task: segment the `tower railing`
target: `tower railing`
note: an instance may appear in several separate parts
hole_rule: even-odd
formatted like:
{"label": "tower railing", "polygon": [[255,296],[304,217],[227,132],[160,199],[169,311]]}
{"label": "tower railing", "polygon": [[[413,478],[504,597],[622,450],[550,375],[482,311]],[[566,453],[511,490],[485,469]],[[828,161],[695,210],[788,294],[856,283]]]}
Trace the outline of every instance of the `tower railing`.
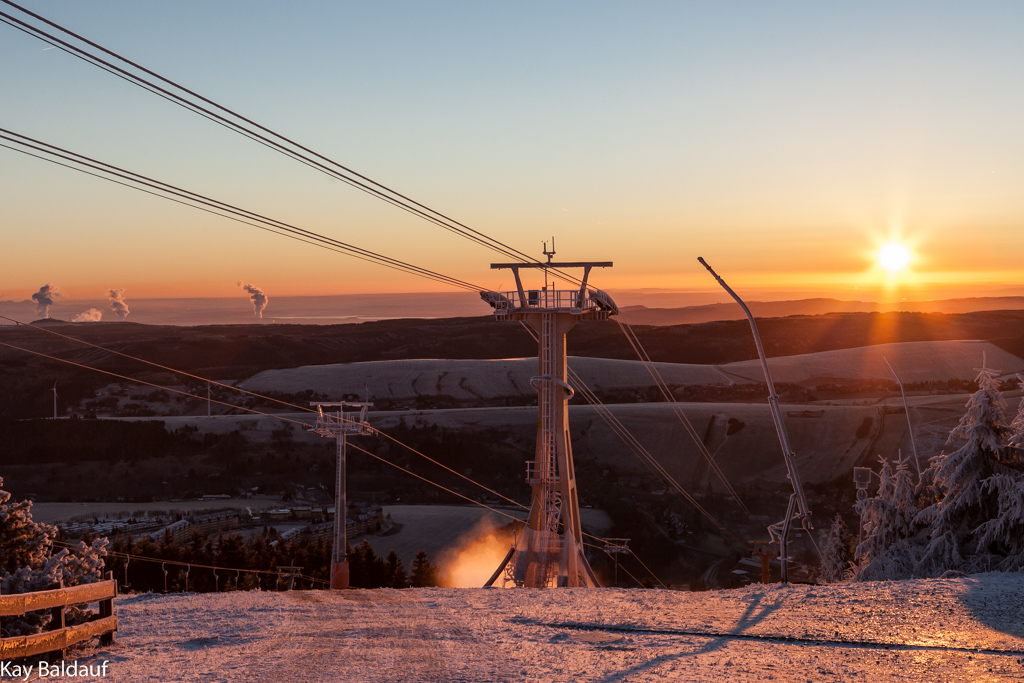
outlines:
{"label": "tower railing", "polygon": [[598,307],[598,300],[586,295],[581,297],[579,289],[563,290],[557,290],[550,288],[524,290],[521,297],[518,290],[499,292],[493,292],[498,296],[495,305],[495,312],[507,311],[508,312],[529,309],[543,310],[548,309],[570,310],[580,312]]}

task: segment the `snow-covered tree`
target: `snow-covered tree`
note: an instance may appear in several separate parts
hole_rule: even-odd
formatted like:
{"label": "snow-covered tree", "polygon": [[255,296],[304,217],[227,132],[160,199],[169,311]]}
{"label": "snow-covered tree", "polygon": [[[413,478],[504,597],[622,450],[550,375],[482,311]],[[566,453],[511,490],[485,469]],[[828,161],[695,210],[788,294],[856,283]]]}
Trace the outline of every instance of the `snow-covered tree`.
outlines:
{"label": "snow-covered tree", "polygon": [[[11,494],[0,488],[0,578],[22,567],[40,567],[51,554],[53,540],[57,533],[57,529],[50,525],[34,522],[31,513],[32,501],[11,502]],[[0,477],[1,488],[4,480]],[[2,592],[12,592],[6,589]]]}
{"label": "snow-covered tree", "polygon": [[850,548],[850,536],[847,526],[840,515],[836,514],[830,529],[828,538],[822,550],[822,561],[820,574],[821,580],[828,584],[842,581],[848,576],[853,557]]}
{"label": "snow-covered tree", "polygon": [[896,469],[893,474],[892,499],[892,504],[894,511],[895,534],[897,538],[908,538],[914,535],[919,529],[916,519],[919,513],[917,487],[910,469],[909,456],[898,461]]}
{"label": "snow-covered tree", "polygon": [[886,459],[880,458],[879,487],[875,496],[857,502],[855,507],[862,520],[862,540],[856,551],[856,556],[862,567],[884,552],[896,539],[896,516],[893,504],[894,484],[891,466]]}
{"label": "snow-covered tree", "polygon": [[921,511],[917,521],[929,526],[929,542],[918,565],[918,572],[934,574],[951,569],[973,570],[987,568],[991,559],[976,530],[987,522],[997,518],[999,511],[998,493],[983,482],[995,475],[1011,472],[1000,461],[1005,451],[1005,443],[1009,430],[1004,417],[1005,403],[999,391],[995,371],[983,368],[977,378],[979,388],[968,402],[964,416],[950,434],[949,440],[961,439],[966,442],[957,451],[932,458],[930,462],[932,489],[938,501]]}
{"label": "snow-covered tree", "polygon": [[996,564],[993,568],[1005,571],[1017,571],[1024,570],[1024,473],[1010,471],[991,476],[983,481],[982,486],[984,493],[996,496],[998,507],[997,515],[979,526],[974,532],[978,537],[978,544],[990,558],[987,562]]}
{"label": "snow-covered tree", "polygon": [[[35,522],[31,515],[32,501],[11,502],[11,495],[0,488],[0,594],[10,594],[48,590],[59,584],[68,586],[98,581],[103,577],[105,555],[108,542],[106,538],[98,539],[89,546],[80,541],[74,548],[52,552],[57,530],[51,525]],[[7,617],[0,621],[0,631],[5,636],[27,635],[42,630],[50,620],[49,610],[13,617]],[[72,608],[68,610],[69,625],[85,620],[87,612]]]}
{"label": "snow-covered tree", "polygon": [[[1007,444],[1008,448],[1014,450],[1017,461],[1024,461],[1024,397],[1022,397],[1019,404],[1018,411],[1010,426],[1010,432]],[[1017,377],[1019,381],[1019,388],[1024,390],[1024,375],[1018,373]]]}
{"label": "snow-covered tree", "polygon": [[920,544],[915,537],[921,527],[916,521],[918,514],[916,486],[909,468],[909,457],[898,461],[894,472],[888,461],[882,459],[879,489],[875,497],[858,502],[857,508],[864,518],[864,539],[858,548],[859,569],[858,576],[859,580],[895,580],[912,576],[920,551]]}

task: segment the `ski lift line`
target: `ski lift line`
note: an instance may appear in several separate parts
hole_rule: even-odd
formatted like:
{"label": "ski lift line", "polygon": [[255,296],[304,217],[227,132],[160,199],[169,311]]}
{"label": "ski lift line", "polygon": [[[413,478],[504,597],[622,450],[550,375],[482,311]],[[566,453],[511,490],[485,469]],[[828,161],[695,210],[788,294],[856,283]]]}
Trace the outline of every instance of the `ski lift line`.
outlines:
{"label": "ski lift line", "polygon": [[[102,60],[41,31],[41,36],[33,32],[40,30],[25,24],[29,30],[16,26],[12,21],[19,21],[0,11],[0,21],[48,43],[66,52],[106,71],[199,115],[283,154],[346,183],[375,195],[387,202],[412,213],[421,213],[403,205],[398,201],[370,188],[362,188],[361,184],[331,170],[317,167],[321,165],[303,158],[295,152],[280,146],[229,121],[207,111],[163,89],[149,83]],[[420,216],[427,220],[453,232],[459,232],[429,216]],[[504,255],[512,256],[503,252],[498,252]]]}
{"label": "ski lift line", "polygon": [[[339,253],[356,259],[390,268],[398,271],[416,275],[415,273],[368,258],[353,254],[346,251],[264,227],[254,223],[224,214],[131,185],[65,164],[12,147],[0,143],[1,147],[49,162],[73,170],[105,180],[186,206],[260,229],[284,237]],[[436,279],[443,284],[452,284],[446,280]]]}
{"label": "ski lift line", "polygon": [[202,381],[227,389],[234,390],[247,395],[275,402],[285,406],[308,412],[316,413],[317,411],[306,406],[302,406],[254,392],[212,380],[190,373],[121,352],[78,338],[63,334],[47,328],[29,324],[7,316],[0,314],[0,319],[9,321],[26,328],[43,332],[119,356],[161,369]]}
{"label": "ski lift line", "polygon": [[[685,489],[671,475],[605,405],[570,366],[567,371],[575,387],[595,409],[599,416],[639,460],[653,473],[662,478],[723,533],[737,541],[741,540],[714,517]],[[537,338],[534,333],[524,322],[519,321],[536,342]]]}
{"label": "ski lift line", "polygon": [[[602,551],[607,553],[606,546],[599,546],[595,544],[584,542],[583,545],[587,547]],[[629,573],[625,568],[620,565],[619,569],[622,569],[636,582],[639,587],[644,588],[643,583],[636,579],[636,577]],[[652,574],[651,575],[656,581],[658,581],[657,577]],[[584,536],[589,536],[588,534],[584,534]],[[603,541],[606,539],[597,539]]]}
{"label": "ski lift line", "polygon": [[739,539],[733,534],[711,514],[684,488],[675,479],[649,452],[639,441],[603,403],[596,396],[580,377],[570,370],[570,374],[587,401],[595,406],[599,416],[641,461],[654,473],[662,478],[702,514],[724,533],[738,541]]}
{"label": "ski lift line", "polygon": [[598,415],[609,427],[626,445],[635,456],[639,459],[656,475],[663,479],[703,515],[709,519],[720,531],[738,541],[740,540],[709,512],[684,488],[675,479],[628,430],[608,408],[597,399],[582,382],[575,373],[570,372],[574,377],[574,383],[580,383],[577,387],[588,402],[595,406]]}
{"label": "ski lift line", "polygon": [[511,504],[529,511],[529,507],[502,494],[489,488],[482,484],[444,464],[417,450],[411,446],[402,442],[388,434],[376,428],[370,427],[372,433],[383,437],[407,449],[417,455],[461,478],[506,501]]}
{"label": "ski lift line", "polygon": [[[640,588],[644,588],[643,583],[639,580],[621,564],[619,564],[618,568],[629,576]],[[656,579],[658,578],[652,574],[650,575],[660,584],[660,580]]]}
{"label": "ski lift line", "polygon": [[[143,381],[35,351],[0,342],[1,345],[68,364],[114,376],[119,378],[191,397],[203,398],[199,396],[153,383]],[[376,428],[371,428],[374,433],[384,437],[473,484],[521,508],[528,509],[523,505],[497,492],[426,455],[409,445]],[[256,414],[308,427],[308,423],[287,418],[277,414],[263,412],[221,401],[213,400],[212,402]],[[155,366],[168,371],[185,375],[198,380],[221,384],[197,375],[184,372],[171,367],[157,364],[126,354],[115,352],[125,357]],[[59,336],[104,350],[108,349],[65,335],[54,333]],[[28,328],[47,331],[4,316],[0,315],[0,318],[13,321]],[[342,421],[356,424],[356,421],[341,417]],[[314,413],[319,412],[308,408],[302,408]],[[230,385],[221,385],[230,389]]]}
{"label": "ski lift line", "polygon": [[637,457],[655,474],[662,478],[702,514],[724,533],[739,541],[731,532],[712,515],[685,489],[674,478],[604,404],[596,396],[576,373],[570,369],[570,376],[586,400],[594,406],[599,416],[630,450]]}
{"label": "ski lift line", "polygon": [[[8,0],[0,0],[14,8],[179,90],[226,113],[244,123],[233,121],[139,76],[119,67],[96,55],[72,45],[37,27],[22,21],[4,12],[0,12],[0,20],[90,63],[157,94],[191,111],[204,113],[205,117],[260,143],[381,199],[481,245],[521,261],[530,262],[532,258],[502,242],[453,219],[296,142],[174,82],[124,57]],[[246,124],[290,145],[292,149],[247,127]]]}
{"label": "ski lift line", "polygon": [[[508,513],[479,502],[442,485],[430,479],[409,470],[349,442],[348,446],[382,462],[413,476],[434,486],[476,505],[516,521],[526,521]],[[520,508],[528,510],[527,506],[503,496],[470,478],[463,475],[459,475],[464,479],[489,492],[499,496]],[[456,474],[458,473],[430,458],[392,437],[387,437],[424,458],[449,470]],[[584,532],[582,535],[604,543],[604,539]],[[382,432],[377,432],[385,436]]]}
{"label": "ski lift line", "polygon": [[666,589],[668,588],[647,566],[633,551],[632,549],[627,547],[627,549],[629,552],[644,568],[662,587]]}
{"label": "ski lift line", "polygon": [[752,517],[751,513],[726,477],[706,447],[690,421],[680,407],[657,369],[633,331],[624,321],[616,320],[627,339],[655,382],[660,392],[672,408],[673,412],[683,425],[685,430],[697,446],[698,450],[707,462],[709,466],[726,488],[729,493],[748,517]]}
{"label": "ski lift line", "polygon": [[[141,78],[37,28],[0,11],[0,21],[64,51],[184,108],[313,168],[419,216],[439,226],[524,263],[541,264],[530,256],[406,197],[288,139],[157,74],[123,57],[7,0],[0,0],[118,59],[222,110],[301,149],[396,195],[400,200],[383,194],[303,156],[299,153],[273,142],[235,122],[230,121],[202,107]],[[551,271],[578,285],[583,285],[582,279],[553,267]],[[439,217],[430,216],[402,203],[407,201]],[[465,234],[462,228],[476,235]],[[443,219],[460,228],[444,223]]]}
{"label": "ski lift line", "polygon": [[[278,402],[284,405],[316,414],[320,411],[305,407],[299,406],[236,387],[211,380],[167,366],[149,361],[104,347],[90,342],[66,335],[44,328],[33,326],[0,314],[0,319],[7,320],[27,328],[45,332],[104,351],[108,351],[117,355],[175,373],[230,389],[234,389],[245,394]],[[501,498],[514,505],[528,510],[527,506],[503,495],[464,475],[380,430],[371,427],[372,432],[389,440],[409,450],[417,455],[483,489],[488,492]],[[341,417],[341,421],[357,424],[357,421]],[[233,404],[222,404],[237,407]]]}
{"label": "ski lift line", "polygon": [[[113,65],[68,44],[55,37],[16,19],[5,13],[0,12],[0,21],[41,40],[68,53],[123,79],[183,107],[208,119],[237,132],[259,143],[272,148],[308,166],[326,173],[339,180],[375,195],[387,202],[412,213],[418,214],[427,220],[444,228],[471,239],[505,255],[523,262],[539,263],[527,255],[512,248],[512,253],[498,249],[480,239],[464,233],[450,226],[431,216],[425,215],[420,211],[413,209],[392,198],[382,195],[371,188],[366,188],[341,174],[333,172],[329,169],[319,168],[320,164],[311,162],[293,151],[271,143],[261,136],[254,134],[235,124],[226,120],[216,120],[224,118],[208,112],[187,101],[145,81]],[[558,273],[568,280],[582,285],[583,280],[557,269],[550,269],[554,272]],[[480,232],[464,226],[472,232],[485,238],[506,246]],[[14,3],[3,0],[2,1],[27,13],[32,14]],[[90,42],[59,26],[62,30],[88,43]],[[56,26],[54,23],[37,16],[33,15],[50,24]],[[473,286],[474,291],[479,291],[483,288]],[[456,220],[452,222],[462,227]],[[123,61],[133,64],[129,59]],[[100,50],[108,51],[97,45]],[[191,92],[184,88],[180,88],[187,92]],[[15,25],[12,21],[22,25]],[[338,167],[345,168],[338,163]],[[398,193],[394,193],[399,196],[403,196]],[[414,202],[419,206],[424,206]],[[433,211],[426,207],[428,211]],[[444,216],[438,213],[439,216]]]}
{"label": "ski lift line", "polygon": [[[313,240],[356,257],[430,279],[463,288],[470,292],[482,289],[477,285],[389,257],[271,218],[127,170],[15,132],[0,128],[0,138],[14,143],[112,176],[119,177],[135,185],[127,184],[105,176],[99,175],[15,148],[7,148],[141,191],[250,225],[255,221],[270,227],[272,232],[279,234],[283,231],[298,236],[300,241]],[[156,193],[135,186],[140,185],[154,189]],[[222,211],[235,215],[226,217]],[[181,197],[184,201],[174,199],[173,196]]]}
{"label": "ski lift line", "polygon": [[[255,220],[271,227],[337,247],[355,255],[368,257],[384,265],[390,264],[412,272],[462,286],[468,290],[479,290],[479,286],[382,255],[275,219],[271,219],[256,213],[121,168],[5,129],[0,129],[0,138],[112,175],[145,186],[151,187],[160,192],[181,197],[188,201],[208,206],[217,211],[225,211],[248,220]],[[23,139],[14,140],[3,133]],[[37,145],[23,142],[29,140]]]}
{"label": "ski lift line", "polygon": [[515,521],[526,521],[515,516],[487,505],[455,491],[414,472],[381,457],[367,450],[353,444],[349,442],[348,447],[359,451],[394,468],[404,472],[469,502]]}
{"label": "ski lift line", "polygon": [[[724,476],[714,459],[701,440],[696,430],[675,399],[663,378],[630,326],[622,321],[618,321],[621,329],[637,355],[648,371],[666,402],[670,404],[674,413],[680,421],[697,446],[699,451],[708,462],[711,468],[722,481],[733,496],[737,495]],[[743,504],[737,497],[739,503],[746,513],[750,514]]]}
{"label": "ski lift line", "polygon": [[[415,477],[425,482],[465,500],[470,503],[488,510],[514,521],[525,522],[526,520],[487,505],[444,486],[428,478],[418,474],[349,442],[348,446],[405,473]],[[602,538],[583,532],[583,536],[605,543]],[[603,547],[590,544],[584,544],[600,549]],[[526,506],[516,503],[520,507],[527,509]],[[470,479],[480,487],[484,486]]]}
{"label": "ski lift line", "polygon": [[[1,147],[49,162],[76,171],[164,199],[231,220],[291,239],[345,255],[355,259],[391,268],[400,272],[410,272],[395,266],[383,264],[370,258],[363,257],[319,243],[267,228],[263,226],[214,211],[131,185],[40,156],[0,143]],[[444,280],[439,280],[443,284],[452,284]]]}
{"label": "ski lift line", "polygon": [[50,360],[97,372],[128,381],[164,390],[170,392],[204,401],[210,400],[214,403],[239,410],[262,416],[276,419],[306,427],[311,426],[307,423],[284,417],[279,414],[268,413],[214,399],[207,399],[206,397],[139,379],[116,373],[37,351],[25,348],[4,342],[0,342],[0,346],[6,347]]}
{"label": "ski lift line", "polygon": [[[114,76],[139,87],[218,124],[223,126],[226,125],[205,112],[196,108],[186,101],[177,101],[172,97],[144,82],[140,82],[122,73],[118,73],[113,66],[106,62],[96,61],[96,58],[84,52],[79,54],[74,47],[58,39],[16,19],[5,13],[0,12],[0,22],[52,46],[50,49],[56,48],[72,56],[109,73]],[[246,131],[235,128],[230,129],[261,144],[265,144]],[[311,165],[308,161],[302,159],[292,153],[284,152],[301,163]]]}
{"label": "ski lift line", "polygon": [[[142,561],[195,568],[230,571],[255,574],[264,574],[281,577],[285,577],[290,575],[278,571],[255,569],[240,569],[231,567],[197,564],[193,562],[187,562],[163,559],[116,551],[107,551],[107,556],[124,558]],[[326,584],[330,581],[306,575],[296,574],[295,577]],[[62,546],[69,549],[77,549],[79,545],[55,540],[52,545]]]}
{"label": "ski lift line", "polygon": [[[0,11],[0,22],[7,24],[31,36],[35,37],[56,47],[67,53],[102,69],[123,80],[139,86],[156,95],[212,121],[217,124],[224,126],[264,146],[273,147],[246,130],[232,126],[199,109],[186,101],[178,101],[167,93],[119,73],[110,67],[105,66],[106,62],[92,61],[94,57],[77,54],[72,46],[65,47],[53,41],[63,42],[55,38],[50,39],[41,36],[14,24],[10,20],[3,18],[10,16]],[[278,149],[281,153],[317,170],[321,170],[309,161],[286,149]],[[353,182],[344,176],[329,173],[333,178],[354,186]],[[387,197],[379,197],[387,202],[407,210],[395,201]],[[435,221],[427,218],[433,222],[442,226],[439,221]]]}
{"label": "ski lift line", "polygon": [[632,329],[623,321],[617,321],[639,357],[654,380],[660,391],[696,445],[698,450],[708,463],[710,468],[722,482],[748,517],[752,517],[751,513],[742,501],[706,447],[690,421],[668,388],[666,383]]}

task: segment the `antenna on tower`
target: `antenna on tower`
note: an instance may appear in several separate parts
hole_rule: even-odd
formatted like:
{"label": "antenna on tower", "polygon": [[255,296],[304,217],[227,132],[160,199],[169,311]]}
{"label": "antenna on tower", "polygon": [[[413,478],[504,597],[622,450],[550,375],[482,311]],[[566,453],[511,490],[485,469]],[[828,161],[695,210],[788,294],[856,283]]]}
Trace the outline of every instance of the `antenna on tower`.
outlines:
{"label": "antenna on tower", "polygon": [[543,248],[543,253],[547,258],[547,263],[551,265],[552,259],[556,252],[555,249],[555,240],[553,235],[551,241],[551,251],[547,251],[547,242],[542,242]]}

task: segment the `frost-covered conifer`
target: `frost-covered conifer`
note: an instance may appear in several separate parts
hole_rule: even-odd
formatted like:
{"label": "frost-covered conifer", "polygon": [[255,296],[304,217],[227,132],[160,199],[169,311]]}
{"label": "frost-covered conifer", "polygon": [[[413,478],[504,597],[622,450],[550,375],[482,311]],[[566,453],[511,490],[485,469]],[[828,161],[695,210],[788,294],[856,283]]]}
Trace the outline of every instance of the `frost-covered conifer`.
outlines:
{"label": "frost-covered conifer", "polygon": [[894,496],[894,481],[891,466],[886,459],[880,458],[882,466],[879,475],[880,482],[878,491],[874,497],[857,502],[855,507],[862,520],[863,539],[857,548],[856,555],[862,568],[884,552],[897,538],[897,514],[893,504]]}
{"label": "frost-covered conifer", "polygon": [[[52,554],[53,540],[58,530],[53,526],[32,521],[30,500],[11,504],[11,495],[0,488],[0,594],[12,594],[48,590],[61,583],[66,586],[95,582],[102,578],[108,540],[104,538],[98,539],[89,546],[82,542],[72,549],[64,549]],[[23,616],[9,617],[0,622],[0,630],[5,637],[30,634],[42,630],[50,620],[50,611],[28,613]],[[69,625],[85,620],[87,613],[71,608],[68,612]]]}
{"label": "frost-covered conifer", "polygon": [[844,580],[848,575],[853,556],[850,550],[850,536],[846,524],[838,513],[834,519],[825,545],[822,551],[821,580],[827,583],[834,583]]}
{"label": "frost-covered conifer", "polygon": [[999,511],[998,494],[982,483],[994,475],[1007,473],[1008,469],[1000,463],[1009,430],[1004,417],[1005,403],[999,391],[995,370],[983,369],[978,376],[979,388],[967,403],[965,414],[948,438],[965,440],[964,445],[952,453],[932,458],[930,466],[932,487],[938,501],[924,509],[918,517],[918,522],[929,526],[929,542],[917,569],[926,574],[936,574],[949,569],[968,570],[986,568],[991,558],[975,531],[986,522],[997,517]]}
{"label": "frost-covered conifer", "polygon": [[[0,489],[0,579],[22,567],[41,567],[51,553],[53,539],[58,531],[51,525],[33,522],[31,512],[32,502],[28,500],[17,502],[11,502],[11,494]],[[4,484],[0,477],[0,488]],[[6,589],[2,592],[13,592]]]}
{"label": "frost-covered conifer", "polygon": [[899,460],[893,478],[893,497],[892,501],[895,517],[894,521],[896,538],[909,538],[917,532],[918,526],[915,521],[919,513],[917,497],[917,486],[914,481],[909,466],[909,457]]}
{"label": "frost-covered conifer", "polygon": [[[1015,454],[1018,461],[1024,461],[1024,397],[1022,397],[1018,408],[1018,412],[1010,426],[1010,434],[1006,445],[1017,452]],[[1024,375],[1016,374],[1019,381],[1019,388],[1024,389]]]}
{"label": "frost-covered conifer", "polygon": [[858,575],[859,580],[894,580],[908,578],[914,575],[914,570],[921,551],[921,542],[915,537],[921,526],[915,521],[918,515],[917,492],[909,467],[909,457],[898,461],[895,471],[883,460],[879,492],[876,497],[858,504],[867,514],[871,525],[865,524],[866,539],[861,545],[862,553]]}
{"label": "frost-covered conifer", "polygon": [[978,536],[978,545],[993,555],[991,561],[996,563],[994,568],[1006,571],[1017,571],[1024,570],[1024,472],[1010,471],[988,477],[982,484],[985,494],[996,494],[999,511],[995,517],[980,525],[975,531]]}

